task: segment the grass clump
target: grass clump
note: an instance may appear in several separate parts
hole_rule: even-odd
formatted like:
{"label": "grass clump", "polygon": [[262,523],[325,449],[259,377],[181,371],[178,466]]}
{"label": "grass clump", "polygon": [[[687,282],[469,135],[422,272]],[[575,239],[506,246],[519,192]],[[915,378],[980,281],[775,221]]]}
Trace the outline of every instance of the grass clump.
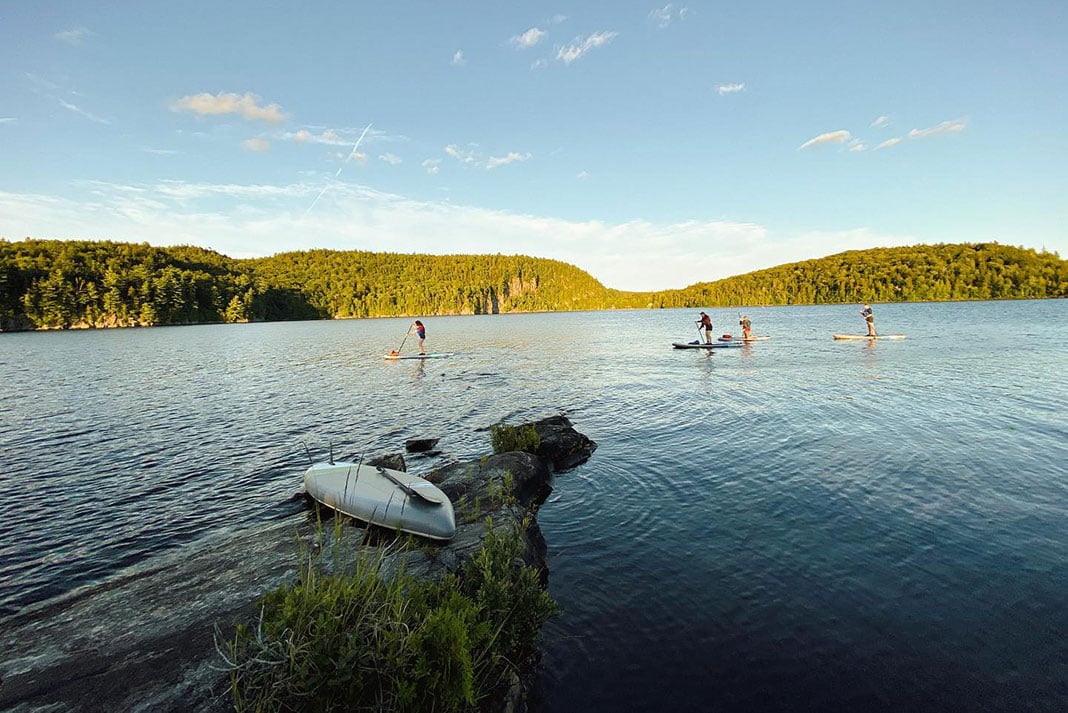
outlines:
{"label": "grass clump", "polygon": [[504,424],[496,424],[491,427],[491,441],[494,453],[500,453],[516,451],[524,451],[535,455],[541,443],[535,425],[519,426],[511,426]]}
{"label": "grass clump", "polygon": [[538,573],[522,564],[523,542],[518,532],[498,533],[488,524],[483,546],[463,567],[459,574],[449,574],[439,581],[418,580],[402,572],[386,579],[380,576],[382,554],[359,557],[349,571],[327,573],[314,556],[306,556],[297,582],[264,595],[258,626],[240,626],[222,652],[230,672],[232,697],[237,711],[459,711],[472,710],[499,690],[509,671],[535,653],[540,627],[559,609],[539,582]]}

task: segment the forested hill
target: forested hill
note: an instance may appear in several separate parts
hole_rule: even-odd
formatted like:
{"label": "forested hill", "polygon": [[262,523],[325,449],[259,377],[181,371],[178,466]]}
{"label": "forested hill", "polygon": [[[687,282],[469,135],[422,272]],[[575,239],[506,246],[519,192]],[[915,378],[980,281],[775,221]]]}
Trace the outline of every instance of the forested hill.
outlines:
{"label": "forested hill", "polygon": [[787,264],[709,283],[699,283],[683,289],[656,293],[653,307],[815,304],[831,304],[866,301],[877,302],[976,300],[1068,297],[1068,263],[1056,254],[991,243],[926,245],[849,251],[822,258]]}
{"label": "forested hill", "polygon": [[625,292],[606,288],[586,272],[563,262],[522,256],[478,255],[440,256],[321,250],[284,253],[265,258],[240,261],[200,247],[153,247],[146,244],[36,240],[10,242],[0,239],[0,330],[178,324],[210,322],[553,311],[625,308],[770,305],[777,304],[1068,297],[1068,262],[1053,254],[989,243],[923,246],[853,251],[669,291],[651,293]]}
{"label": "forested hill", "polygon": [[248,270],[258,287],[305,301],[319,316],[336,318],[442,314],[487,314],[508,312],[557,311],[613,308],[613,295],[629,295],[608,289],[583,270],[559,261],[521,256],[483,255],[451,255],[441,256],[353,251],[316,250],[280,254],[266,258],[235,262],[240,269]]}
{"label": "forested hill", "polygon": [[607,309],[635,305],[638,295],[607,289],[589,274],[564,262],[519,256],[483,255],[438,256],[325,250],[284,253],[267,258],[240,260],[198,247],[154,247],[144,244],[40,240],[0,241],[0,329],[132,326],[273,320]]}

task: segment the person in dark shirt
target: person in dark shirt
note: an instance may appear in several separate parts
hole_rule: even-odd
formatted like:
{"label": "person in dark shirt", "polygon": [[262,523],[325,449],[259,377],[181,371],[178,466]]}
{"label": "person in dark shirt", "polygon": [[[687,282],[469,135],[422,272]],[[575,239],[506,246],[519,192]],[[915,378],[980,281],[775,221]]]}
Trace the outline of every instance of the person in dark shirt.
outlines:
{"label": "person in dark shirt", "polygon": [[863,303],[863,308],[859,313],[864,317],[867,328],[867,336],[873,337],[877,335],[874,324],[873,310],[868,303]]}

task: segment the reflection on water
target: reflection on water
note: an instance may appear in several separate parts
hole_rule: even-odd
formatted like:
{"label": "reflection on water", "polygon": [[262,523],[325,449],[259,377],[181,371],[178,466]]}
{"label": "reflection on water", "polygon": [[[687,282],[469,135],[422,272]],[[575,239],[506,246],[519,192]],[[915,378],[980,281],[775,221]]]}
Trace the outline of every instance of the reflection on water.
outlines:
{"label": "reflection on water", "polygon": [[[878,305],[881,326],[909,335],[905,341],[835,342],[830,334],[855,329],[852,306],[751,309],[754,331],[774,338],[721,351],[673,350],[670,342],[689,340],[693,310],[428,318],[428,350],[456,352],[450,359],[388,362],[384,359],[409,319],[212,326],[100,332],[0,335],[0,376],[8,391],[0,418],[0,445],[8,456],[0,490],[0,617],[39,607],[80,587],[87,597],[106,596],[99,585],[125,571],[181,554],[184,545],[301,518],[288,499],[300,486],[305,442],[316,453],[396,452],[408,437],[439,436],[440,459],[410,459],[415,473],[452,459],[476,458],[489,450],[488,425],[564,413],[600,446],[590,462],[556,478],[554,494],[538,515],[550,549],[551,587],[565,614],[547,626],[539,710],[806,710],[857,709],[1064,710],[1068,675],[1068,490],[1063,463],[1068,462],[1067,302]],[[714,323],[733,324],[733,310],[711,310]],[[1043,325],[1024,336],[1018,324]]]}

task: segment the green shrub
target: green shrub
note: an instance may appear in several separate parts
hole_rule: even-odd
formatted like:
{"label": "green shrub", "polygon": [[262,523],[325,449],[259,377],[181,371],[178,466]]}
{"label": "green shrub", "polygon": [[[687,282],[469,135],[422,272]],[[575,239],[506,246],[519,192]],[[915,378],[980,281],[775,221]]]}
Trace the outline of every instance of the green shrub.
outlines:
{"label": "green shrub", "polygon": [[304,555],[299,581],[264,595],[258,627],[238,626],[234,638],[220,649],[230,671],[233,700],[237,711],[457,711],[469,709],[495,692],[508,671],[535,652],[541,624],[559,612],[556,603],[541,586],[536,572],[522,564],[523,543],[519,532],[495,533],[489,525],[483,546],[458,575],[448,575],[438,582],[418,580],[402,572],[386,580],[380,576],[382,555],[358,556],[350,571],[327,574],[314,556]]}
{"label": "green shrub", "polygon": [[559,613],[558,605],[541,585],[538,572],[526,566],[523,561],[524,542],[517,532],[500,533],[489,527],[481,549],[463,565],[464,590],[473,598],[485,621],[495,626],[494,645],[488,649],[487,654],[504,658],[493,662],[492,670],[503,672],[508,661],[522,661],[534,653],[540,630],[545,621]]}
{"label": "green shrub", "polygon": [[516,427],[503,424],[496,424],[491,427],[491,440],[494,453],[500,453],[516,451],[523,451],[535,455],[540,445],[540,438],[534,425]]}

